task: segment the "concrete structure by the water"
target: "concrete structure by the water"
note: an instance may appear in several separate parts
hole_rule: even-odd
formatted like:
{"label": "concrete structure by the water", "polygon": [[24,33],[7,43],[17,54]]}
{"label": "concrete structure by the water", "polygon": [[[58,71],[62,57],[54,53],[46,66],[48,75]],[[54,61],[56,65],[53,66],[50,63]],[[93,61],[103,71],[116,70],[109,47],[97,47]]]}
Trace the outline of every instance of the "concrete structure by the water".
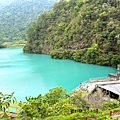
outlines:
{"label": "concrete structure by the water", "polygon": [[106,90],[112,92],[117,95],[120,95],[120,64],[117,69],[118,71],[118,73],[116,74],[111,74],[113,73],[108,74],[108,77],[104,78],[97,78],[91,79],[87,82],[80,83],[80,87],[79,85],[75,90],[75,91],[79,91],[79,89],[83,89],[87,90],[89,94],[93,92],[95,89],[96,88],[98,87]]}

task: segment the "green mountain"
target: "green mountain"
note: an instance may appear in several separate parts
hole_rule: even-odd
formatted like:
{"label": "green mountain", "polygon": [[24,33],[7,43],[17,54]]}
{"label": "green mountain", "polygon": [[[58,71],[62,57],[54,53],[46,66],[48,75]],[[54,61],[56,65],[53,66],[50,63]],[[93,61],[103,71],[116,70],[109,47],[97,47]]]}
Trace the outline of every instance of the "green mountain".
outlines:
{"label": "green mountain", "polygon": [[[33,22],[35,20],[36,20],[39,15],[40,14],[44,11],[46,10],[47,11],[51,9],[53,4],[59,0],[15,0],[10,2],[12,3],[8,5],[7,6],[0,10],[0,43],[6,43],[10,42],[15,43],[15,42],[20,43],[24,42],[25,39],[26,41],[26,32],[27,30]],[[5,6],[5,3],[4,4]]]}
{"label": "green mountain", "polygon": [[50,12],[46,12],[40,15],[36,23],[33,24],[29,29],[28,34],[28,38],[26,46],[24,48],[24,52],[33,53],[41,53],[50,54],[52,58],[67,59],[74,59],[72,60],[88,63],[112,66],[115,66],[120,63],[120,1],[118,0],[62,0],[58,3],[55,3],[53,8]]}

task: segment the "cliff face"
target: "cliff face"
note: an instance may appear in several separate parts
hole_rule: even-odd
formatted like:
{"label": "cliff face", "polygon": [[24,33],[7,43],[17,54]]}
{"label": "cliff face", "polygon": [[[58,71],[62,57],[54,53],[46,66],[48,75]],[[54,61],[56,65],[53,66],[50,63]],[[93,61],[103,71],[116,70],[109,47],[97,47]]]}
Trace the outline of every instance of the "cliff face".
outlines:
{"label": "cliff face", "polygon": [[55,3],[52,11],[48,12],[44,12],[44,13],[40,15],[36,23],[35,23],[29,28],[28,33],[28,41],[25,47],[24,48],[24,52],[35,53],[42,53],[49,54],[54,58],[66,58],[73,59],[77,61],[96,64],[105,65],[115,66],[120,63],[120,1],[118,0],[83,0],[62,0],[58,3]]}

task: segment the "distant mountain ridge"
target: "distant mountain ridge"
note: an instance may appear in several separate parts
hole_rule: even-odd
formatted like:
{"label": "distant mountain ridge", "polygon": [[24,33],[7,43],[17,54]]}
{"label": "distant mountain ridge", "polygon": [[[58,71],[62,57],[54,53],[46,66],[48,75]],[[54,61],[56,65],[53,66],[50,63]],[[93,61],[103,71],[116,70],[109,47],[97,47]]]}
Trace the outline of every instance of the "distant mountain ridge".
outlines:
{"label": "distant mountain ridge", "polygon": [[39,15],[40,14],[44,11],[48,11],[48,10],[52,9],[53,4],[59,0],[14,0],[11,4],[4,8],[0,11],[0,43],[9,42],[15,42],[22,41],[26,39],[26,32],[28,28],[34,20],[36,20]]}
{"label": "distant mountain ridge", "polygon": [[4,0],[0,1],[0,10],[1,10],[13,2],[15,0]]}

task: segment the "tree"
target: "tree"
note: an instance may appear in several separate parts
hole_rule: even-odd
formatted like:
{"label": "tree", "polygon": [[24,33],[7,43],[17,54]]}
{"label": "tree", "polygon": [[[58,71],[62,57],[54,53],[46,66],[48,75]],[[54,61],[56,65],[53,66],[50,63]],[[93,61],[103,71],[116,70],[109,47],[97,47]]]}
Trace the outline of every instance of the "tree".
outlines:
{"label": "tree", "polygon": [[36,97],[33,97],[29,96],[31,97],[26,97],[27,102],[25,102],[21,103],[22,110],[21,113],[26,119],[37,118],[43,118],[47,116],[46,114],[46,110],[48,106],[44,100],[43,96],[41,94]]}
{"label": "tree", "polygon": [[[55,87],[57,88],[50,89],[48,93],[46,93],[43,97],[41,94],[36,97],[26,97],[27,102],[21,103],[22,110],[21,113],[26,119],[37,118],[42,118],[53,115],[53,113],[57,115],[65,114],[69,112],[70,114],[71,107],[73,110],[73,105],[71,105],[69,100],[67,98],[65,94],[66,94],[66,91],[60,87]],[[65,110],[65,107],[69,107],[67,108]],[[61,106],[62,105],[64,106]],[[62,111],[63,110],[65,111]]]}
{"label": "tree", "polygon": [[53,106],[48,108],[48,115],[51,116],[65,115],[69,115],[73,112],[77,111],[77,109],[76,105],[72,104],[71,99],[58,99],[60,100],[53,105]]}
{"label": "tree", "polygon": [[50,89],[49,92],[44,95],[44,98],[49,105],[50,106],[52,106],[61,99],[62,99],[66,98],[65,94],[66,96],[66,90],[62,89],[62,87],[55,87],[57,88]]}
{"label": "tree", "polygon": [[76,92],[73,92],[71,96],[71,100],[74,105],[76,105],[78,110],[81,109],[86,109],[90,106],[89,105],[87,101],[86,99],[85,101],[85,96],[87,93],[88,92],[84,90],[80,90]]}
{"label": "tree", "polygon": [[113,55],[113,58],[111,59],[111,63],[113,67],[117,67],[117,66],[120,62],[120,54],[116,55]]}

